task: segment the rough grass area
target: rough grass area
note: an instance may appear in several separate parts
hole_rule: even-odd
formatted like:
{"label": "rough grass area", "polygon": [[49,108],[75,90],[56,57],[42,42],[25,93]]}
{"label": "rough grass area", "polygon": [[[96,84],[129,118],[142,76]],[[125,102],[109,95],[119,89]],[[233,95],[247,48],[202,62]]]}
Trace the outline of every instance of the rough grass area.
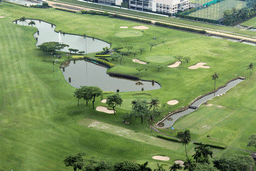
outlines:
{"label": "rough grass area", "polygon": [[135,31],[132,30],[128,31],[121,31],[115,34],[115,36],[120,37],[138,37],[143,35],[143,32],[139,31]]}
{"label": "rough grass area", "polygon": [[256,28],[256,17],[253,18],[245,22],[241,23],[241,25],[248,26],[254,26],[252,27]]}

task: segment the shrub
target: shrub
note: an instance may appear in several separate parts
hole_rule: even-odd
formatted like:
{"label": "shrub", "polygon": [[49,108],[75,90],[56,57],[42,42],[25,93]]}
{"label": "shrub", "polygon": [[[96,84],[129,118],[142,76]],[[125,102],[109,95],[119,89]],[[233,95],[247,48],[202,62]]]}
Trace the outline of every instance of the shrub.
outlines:
{"label": "shrub", "polygon": [[55,9],[67,12],[76,13],[76,11],[74,11],[66,9],[59,8],[55,8]]}
{"label": "shrub", "polygon": [[107,57],[105,58],[112,56],[110,55],[95,55],[95,57]]}
{"label": "shrub", "polygon": [[99,59],[95,60],[101,64],[105,65],[109,67],[114,67],[116,65],[114,64],[101,59]]}
{"label": "shrub", "polygon": [[156,136],[159,138],[164,139],[170,141],[177,142],[181,143],[182,142],[178,139],[176,138],[168,137],[160,134]]}
{"label": "shrub", "polygon": [[207,143],[195,142],[194,143],[194,144],[199,145],[204,145],[214,148],[222,149],[226,149],[226,147],[222,145],[216,145]]}

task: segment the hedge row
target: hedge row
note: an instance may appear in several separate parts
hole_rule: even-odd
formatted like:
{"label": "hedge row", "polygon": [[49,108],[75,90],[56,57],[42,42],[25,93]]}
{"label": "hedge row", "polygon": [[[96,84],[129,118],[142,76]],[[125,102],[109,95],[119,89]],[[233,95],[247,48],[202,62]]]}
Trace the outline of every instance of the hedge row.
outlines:
{"label": "hedge row", "polygon": [[55,9],[67,12],[76,13],[78,12],[66,9],[59,8],[55,8]]}
{"label": "hedge row", "polygon": [[184,26],[180,26],[168,24],[156,22],[155,25],[166,27],[176,29],[187,31],[198,33],[202,34],[206,34],[206,31],[204,30],[200,30],[192,28],[189,28]]}
{"label": "hedge row", "polygon": [[194,144],[199,145],[204,145],[214,148],[222,149],[226,149],[226,147],[221,145],[217,145],[205,143],[198,142],[194,142]]}
{"label": "hedge row", "polygon": [[125,78],[133,80],[139,80],[139,77],[134,76],[130,75],[122,74],[118,73],[114,73],[110,72],[111,73],[107,73],[111,76]]}
{"label": "hedge row", "polygon": [[112,55],[95,55],[95,57],[110,57]]}
{"label": "hedge row", "polygon": [[159,138],[164,139],[170,141],[181,143],[182,142],[178,139],[176,138],[168,137],[160,134],[156,136]]}
{"label": "hedge row", "polygon": [[90,10],[86,11],[87,10],[81,10],[81,13],[84,14],[98,15],[110,16],[109,15],[109,13],[107,12],[103,12]]}
{"label": "hedge row", "polygon": [[113,13],[113,17],[116,18],[125,19],[133,21],[141,22],[144,23],[149,24],[152,22],[150,20],[135,18],[127,16],[120,15],[114,14]]}
{"label": "hedge row", "polygon": [[96,59],[95,61],[99,62],[99,63],[107,66],[110,67],[110,68],[115,66],[115,64],[109,62],[101,59]]}
{"label": "hedge row", "polygon": [[195,20],[200,21],[211,23],[218,24],[220,23],[219,20],[213,20],[202,18],[196,17],[185,15],[179,15],[179,14],[176,16],[183,18]]}

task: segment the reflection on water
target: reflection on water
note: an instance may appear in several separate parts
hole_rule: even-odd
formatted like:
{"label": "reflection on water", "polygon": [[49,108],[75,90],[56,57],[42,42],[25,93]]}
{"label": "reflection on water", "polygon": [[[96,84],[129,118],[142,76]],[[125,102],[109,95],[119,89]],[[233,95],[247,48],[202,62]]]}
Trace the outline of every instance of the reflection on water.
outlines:
{"label": "reflection on water", "polygon": [[71,61],[68,67],[65,68],[65,72],[62,71],[65,79],[67,81],[69,81],[69,77],[71,77],[71,81],[70,85],[74,87],[78,88],[81,86],[95,86],[99,87],[104,91],[115,91],[119,88],[120,92],[135,91],[141,91],[141,88],[144,88],[144,90],[150,90],[159,89],[160,85],[156,83],[152,87],[152,82],[140,81],[144,84],[142,85],[135,85],[136,81],[126,79],[122,79],[114,77],[110,77],[106,72],[107,68],[93,64],[93,63],[85,61],[76,61],[75,65],[72,61]]}
{"label": "reflection on water", "polygon": [[17,21],[17,24],[21,25],[25,25],[28,26],[29,21],[34,21],[35,23],[34,27],[38,28],[39,34],[35,32],[34,37],[38,39],[37,46],[40,45],[45,42],[49,42],[53,41],[62,43],[70,45],[68,46],[70,47],[66,47],[60,51],[69,52],[69,48],[77,49],[80,51],[85,51],[86,53],[90,53],[102,51],[104,47],[110,47],[110,44],[100,40],[88,37],[80,36],[79,35],[63,34],[55,32],[55,25],[50,24],[42,21],[36,20],[31,20],[27,19],[27,20],[23,22],[21,21]]}

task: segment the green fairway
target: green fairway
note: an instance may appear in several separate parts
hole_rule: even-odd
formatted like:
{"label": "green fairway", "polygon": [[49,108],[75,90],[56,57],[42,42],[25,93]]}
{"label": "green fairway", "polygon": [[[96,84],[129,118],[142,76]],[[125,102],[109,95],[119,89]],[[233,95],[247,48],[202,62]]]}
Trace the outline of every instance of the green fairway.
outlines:
{"label": "green fairway", "polygon": [[[63,165],[63,161],[67,155],[73,155],[79,152],[86,152],[86,158],[95,157],[100,160],[113,162],[130,160],[142,163],[148,161],[151,167],[156,168],[157,163],[167,163],[169,167],[176,159],[185,159],[184,145],[155,138],[157,133],[151,131],[149,125],[153,124],[145,119],[144,124],[140,124],[140,118],[130,120],[130,124],[124,124],[121,117],[126,113],[131,111],[131,100],[144,99],[149,101],[153,98],[158,98],[160,102],[159,109],[162,113],[156,117],[154,122],[161,120],[169,111],[173,111],[187,105],[198,96],[213,91],[214,83],[211,76],[214,72],[218,73],[217,87],[221,86],[230,80],[239,76],[245,76],[247,79],[224,95],[213,99],[212,106],[203,106],[197,111],[178,120],[174,126],[175,130],[167,129],[160,131],[173,136],[187,128],[191,130],[193,140],[229,146],[254,151],[253,147],[247,147],[248,137],[255,132],[255,83],[256,77],[254,72],[252,77],[246,67],[255,61],[255,47],[244,44],[212,38],[196,34],[163,28],[152,25],[145,25],[150,29],[142,30],[129,30],[121,29],[120,26],[132,27],[142,25],[141,23],[132,22],[100,16],[69,13],[53,9],[43,9],[27,8],[9,4],[0,4],[0,14],[6,18],[0,18],[0,83],[1,87],[0,94],[0,133],[1,137],[0,146],[0,169],[29,171],[40,170],[71,170]],[[56,30],[98,38],[107,42],[111,43],[111,48],[133,46],[132,51],[139,52],[135,55],[124,56],[121,66],[119,58],[117,61],[109,59],[115,66],[107,71],[133,75],[146,80],[155,80],[161,84],[161,89],[141,92],[125,92],[119,93],[123,100],[122,106],[118,106],[116,115],[110,115],[93,110],[90,102],[88,108],[82,99],[79,107],[74,96],[75,89],[66,82],[58,66],[67,59],[66,54],[60,52],[62,56],[53,73],[52,56],[39,50],[35,45],[36,41],[32,35],[37,31],[34,27],[17,25],[11,22],[24,16],[28,18],[40,19],[56,25]],[[184,61],[178,68],[170,68],[166,66],[177,61],[176,56],[190,57],[189,63]],[[233,149],[221,150],[214,149],[214,156],[241,152]],[[191,70],[187,68],[199,62],[204,62],[211,68]],[[151,158],[155,155],[165,155],[171,157],[169,162],[160,162]],[[178,105],[171,106],[167,105],[167,101],[175,99],[179,101]],[[144,65],[133,62],[134,57],[150,63]],[[189,154],[193,154],[195,145],[190,143],[188,147]],[[98,97],[95,104],[97,106],[104,105]],[[163,65],[161,69],[157,70],[157,65]],[[138,49],[144,49],[141,55]],[[94,57],[96,53],[87,56]],[[104,94],[104,99],[110,94]]]}
{"label": "green fairway", "polygon": [[256,17],[253,17],[253,18],[245,22],[241,23],[241,25],[247,26],[251,26],[255,28],[256,26]]}

